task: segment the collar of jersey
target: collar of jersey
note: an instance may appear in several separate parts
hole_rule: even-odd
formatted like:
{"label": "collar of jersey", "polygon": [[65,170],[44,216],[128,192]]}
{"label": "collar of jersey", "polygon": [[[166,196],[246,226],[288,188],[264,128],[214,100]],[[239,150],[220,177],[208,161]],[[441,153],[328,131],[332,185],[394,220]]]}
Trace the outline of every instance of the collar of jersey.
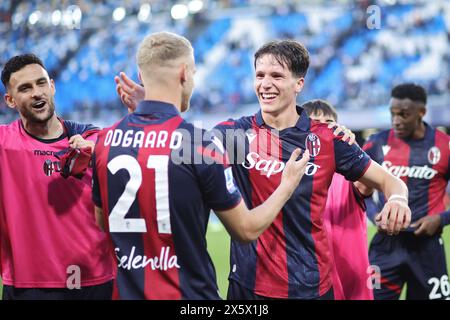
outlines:
{"label": "collar of jersey", "polygon": [[171,116],[175,116],[179,115],[179,112],[174,105],[169,103],[158,101],[148,100],[146,100],[139,103],[134,113],[139,114],[155,114],[155,113],[168,115]]}
{"label": "collar of jersey", "polygon": [[[297,113],[298,113],[300,117],[299,118],[295,126],[297,128],[302,131],[308,132],[307,131],[309,130],[310,126],[310,120],[308,116],[307,117],[306,112],[303,112],[303,108],[299,106],[296,106]],[[258,127],[260,127],[265,124],[263,119],[261,109],[255,116],[255,120]],[[268,125],[265,126],[269,127]]]}

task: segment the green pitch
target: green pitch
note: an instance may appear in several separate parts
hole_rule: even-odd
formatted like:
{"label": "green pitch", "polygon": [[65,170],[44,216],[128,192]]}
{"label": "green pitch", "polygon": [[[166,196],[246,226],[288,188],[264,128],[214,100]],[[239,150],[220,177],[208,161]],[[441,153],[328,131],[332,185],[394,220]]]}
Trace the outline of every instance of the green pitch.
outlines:
{"label": "green pitch", "polygon": [[[229,271],[229,247],[230,239],[224,227],[219,222],[209,223],[207,235],[208,249],[216,269],[217,279],[221,296],[225,300],[228,286],[228,281],[227,279]],[[450,228],[445,228],[443,235],[446,251],[447,266],[450,274]],[[368,237],[370,242],[376,231],[376,228],[372,225],[369,225],[368,232]],[[404,300],[404,291],[402,296]]]}

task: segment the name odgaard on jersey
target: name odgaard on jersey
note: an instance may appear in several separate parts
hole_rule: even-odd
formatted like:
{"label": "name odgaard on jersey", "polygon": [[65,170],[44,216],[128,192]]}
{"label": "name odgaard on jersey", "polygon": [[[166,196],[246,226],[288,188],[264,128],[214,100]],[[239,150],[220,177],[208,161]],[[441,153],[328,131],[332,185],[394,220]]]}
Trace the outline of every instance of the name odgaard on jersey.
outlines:
{"label": "name odgaard on jersey", "polygon": [[399,166],[393,165],[391,161],[383,161],[382,166],[384,168],[389,172],[398,178],[405,177],[413,178],[430,180],[434,178],[438,171],[426,165],[422,166]]}

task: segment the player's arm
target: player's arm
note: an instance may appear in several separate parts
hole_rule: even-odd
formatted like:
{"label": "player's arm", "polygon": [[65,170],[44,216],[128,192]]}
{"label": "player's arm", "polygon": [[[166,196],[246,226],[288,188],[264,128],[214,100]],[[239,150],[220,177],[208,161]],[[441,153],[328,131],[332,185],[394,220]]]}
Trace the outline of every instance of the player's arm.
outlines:
{"label": "player's arm", "polygon": [[360,181],[355,181],[353,184],[364,197],[369,197],[373,194],[374,190],[374,188],[372,188],[366,185]]}
{"label": "player's arm", "polygon": [[243,242],[250,242],[256,240],[263,231],[268,228],[281,210],[284,205],[289,199],[294,191],[297,187],[305,171],[307,163],[309,160],[309,152],[305,150],[304,154],[300,160],[296,160],[300,154],[300,150],[296,149],[292,154],[283,172],[281,182],[273,194],[261,205],[251,210],[248,209],[243,200],[235,207],[229,210],[217,211],[215,212],[233,238]]}
{"label": "player's arm", "polygon": [[99,226],[102,231],[105,231],[106,226],[103,214],[103,212],[102,208],[95,206],[95,219],[98,226]]}
{"label": "player's arm", "polygon": [[369,167],[359,181],[370,188],[374,188],[382,191],[388,200],[385,204],[382,210],[375,218],[375,222],[380,229],[385,231],[389,234],[396,234],[409,226],[411,219],[411,212],[408,206],[408,190],[405,183],[398,178],[390,174],[374,161],[371,161]]}
{"label": "player's arm", "polygon": [[450,210],[448,210],[438,214],[428,215],[419,219],[410,226],[416,228],[415,235],[419,236],[423,235],[430,236],[434,235],[442,230],[446,225],[450,224]]}
{"label": "player's arm", "polygon": [[114,81],[115,79],[116,85],[116,90],[123,104],[128,108],[128,113],[133,113],[139,103],[139,102],[143,100],[145,96],[145,92],[144,87],[138,84],[128,77],[124,72],[120,72],[119,76],[115,76]]}

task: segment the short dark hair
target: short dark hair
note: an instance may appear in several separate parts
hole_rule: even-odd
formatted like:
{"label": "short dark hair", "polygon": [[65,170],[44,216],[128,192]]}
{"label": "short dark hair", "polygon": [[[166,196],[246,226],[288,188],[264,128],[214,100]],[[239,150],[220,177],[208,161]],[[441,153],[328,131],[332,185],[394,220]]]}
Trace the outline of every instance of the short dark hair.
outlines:
{"label": "short dark hair", "polygon": [[268,54],[272,55],[281,65],[286,65],[291,72],[297,77],[303,77],[306,75],[309,65],[309,54],[307,49],[300,42],[292,40],[277,40],[266,43],[258,49],[254,56],[254,66],[256,70],[256,61],[262,56]]}
{"label": "short dark hair", "polygon": [[412,83],[405,83],[396,86],[392,89],[391,93],[391,97],[393,98],[402,99],[409,99],[413,101],[420,102],[426,104],[427,100],[427,95],[425,90],[422,86]]}
{"label": "short dark hair", "polygon": [[37,64],[41,66],[41,67],[45,69],[45,67],[41,59],[37,56],[31,53],[15,56],[8,60],[4,67],[2,71],[1,78],[3,85],[7,88],[10,79],[12,74],[20,70],[27,65],[33,64]]}
{"label": "short dark hair", "polygon": [[318,99],[316,100],[311,100],[306,102],[301,106],[309,116],[314,115],[319,115],[321,114],[325,116],[330,116],[334,118],[336,122],[338,118],[338,117],[337,113],[334,107],[328,102],[323,100]]}

